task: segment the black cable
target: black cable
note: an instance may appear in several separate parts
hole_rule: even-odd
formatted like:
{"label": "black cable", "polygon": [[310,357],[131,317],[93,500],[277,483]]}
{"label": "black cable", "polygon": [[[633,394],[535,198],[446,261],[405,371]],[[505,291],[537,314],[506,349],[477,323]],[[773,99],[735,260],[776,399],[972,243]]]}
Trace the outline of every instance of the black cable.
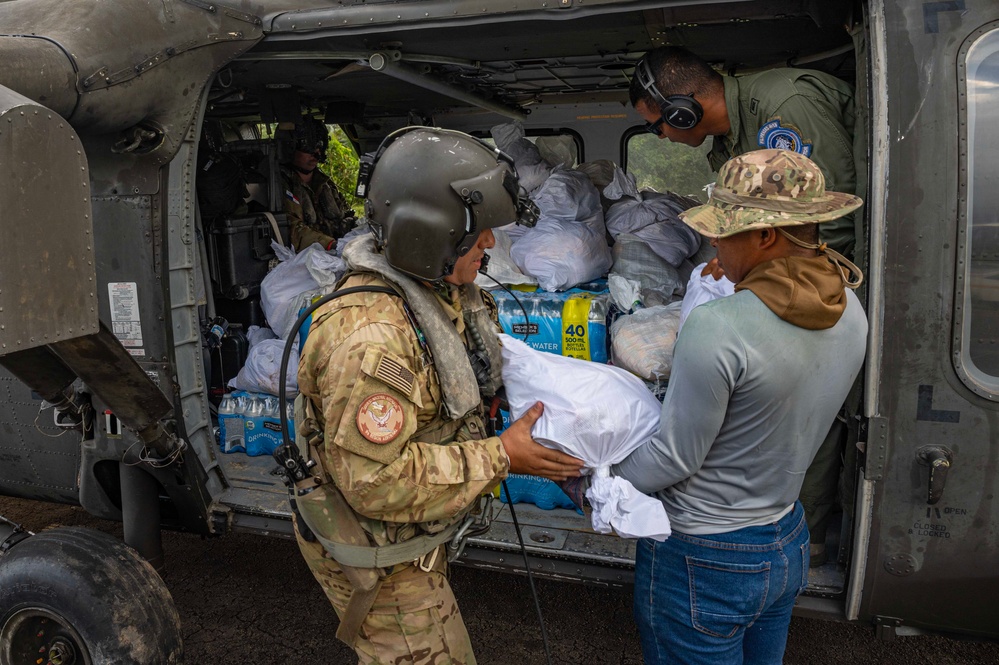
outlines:
{"label": "black cable", "polygon": [[549,665],[553,664],[547,633],[538,595],[536,589],[532,572],[530,566],[526,548],[513,505],[512,497],[505,478],[502,482],[503,488],[506,493],[507,499],[521,551],[524,561],[530,588],[539,622],[546,657],[546,661]]}
{"label": "black cable", "polygon": [[524,341],[526,342],[531,333],[530,330],[530,322],[525,308],[519,298],[506,286],[486,272],[480,272],[480,274],[490,279],[508,293],[518,304],[524,316],[525,324]]}
{"label": "black cable", "polygon": [[[553,663],[545,624],[528,557],[526,548],[513,505],[512,495],[505,480],[503,480],[502,485],[507,497],[509,507],[523,558],[531,592],[539,622],[546,658],[548,665]],[[486,272],[479,272],[494,282],[509,294],[519,306],[524,316],[525,326],[524,339],[525,343],[531,334],[529,318],[521,300],[505,285]]]}

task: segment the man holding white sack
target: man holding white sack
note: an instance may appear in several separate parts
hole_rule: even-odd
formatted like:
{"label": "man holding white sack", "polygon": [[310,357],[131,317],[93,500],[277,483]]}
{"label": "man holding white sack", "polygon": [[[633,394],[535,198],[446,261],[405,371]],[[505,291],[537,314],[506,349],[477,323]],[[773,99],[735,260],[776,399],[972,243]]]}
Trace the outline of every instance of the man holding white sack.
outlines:
{"label": "man holding white sack", "polygon": [[809,534],[798,495],[806,471],[861,368],[866,348],[867,318],[854,292],[863,276],[853,264],[818,241],[818,224],[840,218],[863,204],[858,197],[826,190],[822,172],[807,156],[783,150],[760,150],[735,157],[722,166],[708,203],[680,214],[686,223],[712,240],[725,273],[736,285],[736,294],[693,309],[677,342],[668,391],[662,405],[660,432],[611,471],[664,502],[674,533],[665,543],[644,539],[637,545],[634,606],[646,664],[741,663],[767,665],[781,663],[794,600],[808,584]]}

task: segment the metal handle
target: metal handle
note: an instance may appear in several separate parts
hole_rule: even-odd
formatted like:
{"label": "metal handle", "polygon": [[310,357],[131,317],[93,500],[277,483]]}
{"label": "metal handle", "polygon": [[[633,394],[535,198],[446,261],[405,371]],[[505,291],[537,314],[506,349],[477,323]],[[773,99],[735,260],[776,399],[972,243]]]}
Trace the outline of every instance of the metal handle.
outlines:
{"label": "metal handle", "polygon": [[923,446],[916,451],[916,458],[919,463],[929,467],[929,475],[927,499],[927,505],[933,505],[938,503],[942,496],[953,457],[953,453],[948,448],[941,446]]}

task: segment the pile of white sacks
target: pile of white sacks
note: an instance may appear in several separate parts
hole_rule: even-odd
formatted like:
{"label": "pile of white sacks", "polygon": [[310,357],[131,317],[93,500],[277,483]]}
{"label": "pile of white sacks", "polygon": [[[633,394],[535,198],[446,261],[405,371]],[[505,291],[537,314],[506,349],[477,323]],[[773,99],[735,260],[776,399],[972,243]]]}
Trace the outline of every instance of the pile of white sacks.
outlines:
{"label": "pile of white sacks", "polygon": [[[673,346],[680,324],[682,301],[689,288],[709,294],[731,293],[731,282],[713,280],[708,285],[699,275],[714,249],[679,218],[679,213],[698,202],[681,196],[639,190],[634,177],[605,159],[571,168],[572,158],[568,150],[553,151],[550,143],[537,145],[526,138],[520,122],[495,126],[491,132],[497,146],[513,159],[522,185],[540,210],[538,223],[533,229],[512,225],[495,230],[496,246],[490,250],[489,276],[505,284],[531,284],[548,291],[561,291],[606,276],[613,301],[624,314],[611,326],[612,362],[649,382],[662,382],[669,377]],[[478,283],[487,288],[496,286],[491,279],[480,277]]]}

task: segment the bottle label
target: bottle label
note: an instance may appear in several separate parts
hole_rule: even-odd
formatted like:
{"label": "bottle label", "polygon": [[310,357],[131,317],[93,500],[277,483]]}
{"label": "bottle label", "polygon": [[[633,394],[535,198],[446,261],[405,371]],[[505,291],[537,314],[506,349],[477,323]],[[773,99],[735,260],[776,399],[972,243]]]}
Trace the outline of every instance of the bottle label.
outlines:
{"label": "bottle label", "polygon": [[587,294],[578,294],[570,298],[564,303],[562,313],[562,355],[585,360],[591,360],[590,346],[588,333],[590,308],[593,295]]}

